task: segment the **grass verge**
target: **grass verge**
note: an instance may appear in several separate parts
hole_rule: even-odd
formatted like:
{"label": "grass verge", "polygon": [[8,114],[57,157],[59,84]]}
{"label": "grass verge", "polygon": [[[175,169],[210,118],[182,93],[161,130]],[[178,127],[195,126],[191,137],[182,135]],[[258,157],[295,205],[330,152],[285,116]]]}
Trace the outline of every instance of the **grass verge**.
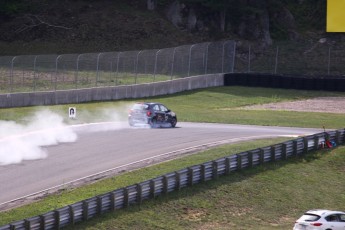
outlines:
{"label": "grass verge", "polygon": [[[341,128],[345,119],[345,114],[320,113],[304,112],[279,111],[257,110],[250,110],[238,109],[244,106],[262,104],[274,102],[291,101],[324,96],[345,96],[345,93],[341,92],[306,91],[296,90],[276,89],[245,87],[216,87],[183,92],[176,94],[156,97],[127,100],[122,101],[102,102],[88,103],[73,105],[62,105],[39,107],[13,108],[0,109],[0,120],[10,120],[24,123],[27,122],[26,117],[31,116],[36,112],[42,109],[48,109],[61,114],[66,120],[66,122],[78,123],[83,122],[90,122],[110,120],[115,118],[102,116],[100,111],[106,111],[118,114],[117,118],[125,120],[127,115],[128,107],[133,101],[155,101],[164,103],[175,112],[177,113],[179,121],[205,122],[275,126],[306,127],[321,128],[324,126],[327,128]],[[71,121],[68,119],[67,112],[70,106],[76,106],[78,111],[78,116],[77,120]]]}
{"label": "grass verge", "polygon": [[322,208],[340,210],[344,210],[345,197],[343,193],[345,186],[344,176],[345,172],[345,148],[341,147],[330,151],[324,150],[309,154],[300,158],[292,158],[287,161],[281,161],[224,176],[217,180],[187,188],[177,193],[170,194],[166,197],[161,197],[153,201],[145,202],[140,206],[134,206],[129,209],[107,214],[73,227],[73,229],[207,229],[257,229],[261,230],[278,229],[292,229],[295,221],[307,210],[317,208]]}
{"label": "grass verge", "polygon": [[[331,152],[314,154],[300,159],[292,159],[287,162],[281,162],[234,174],[217,181],[192,187],[181,192],[146,203],[140,207],[135,207],[100,217],[84,224],[78,225],[80,229],[111,229],[115,228],[122,229],[207,229],[211,228],[224,229],[232,228],[239,229],[289,229],[297,216],[307,209],[318,207],[334,209],[340,209],[339,200],[345,203],[345,197],[338,191],[344,191],[345,185],[342,179],[344,175],[344,148],[340,148]],[[313,127],[342,128],[345,115],[324,113],[308,113],[298,112],[238,110],[241,106],[302,99],[323,96],[345,96],[344,93],[306,91],[237,87],[217,87],[185,92],[174,95],[139,99],[162,102],[166,104],[178,114],[179,121],[189,121],[286,126]],[[172,171],[227,155],[272,144],[278,140],[262,141],[222,147],[175,161],[169,162],[116,177],[75,190],[66,190],[54,196],[50,196],[41,201],[6,212],[0,213],[0,225],[39,214],[112,190],[139,182]],[[42,109],[48,109],[63,115],[67,117],[67,110],[69,106],[76,106],[78,110],[78,120],[72,122],[66,118],[67,123],[104,121],[104,117],[90,115],[104,109],[120,109],[125,117],[127,112],[124,108],[135,100],[128,100],[119,102],[105,102],[52,106],[0,109],[0,120],[9,120],[21,123],[28,123],[27,117]],[[335,186],[327,178],[335,178]],[[246,226],[247,222],[253,222],[252,227]],[[332,191],[328,192],[331,187]]]}

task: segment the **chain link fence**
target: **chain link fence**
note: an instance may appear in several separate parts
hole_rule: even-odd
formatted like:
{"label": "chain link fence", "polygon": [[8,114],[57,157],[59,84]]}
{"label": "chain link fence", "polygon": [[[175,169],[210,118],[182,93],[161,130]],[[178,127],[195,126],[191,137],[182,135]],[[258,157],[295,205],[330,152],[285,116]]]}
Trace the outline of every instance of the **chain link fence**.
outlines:
{"label": "chain link fence", "polygon": [[133,51],[75,54],[49,55],[4,56],[0,58],[0,94],[19,92],[27,92],[50,91],[124,85],[128,85],[164,81],[198,75],[220,73],[259,73],[293,75],[341,76],[345,71],[345,59],[344,50],[322,43],[308,44],[299,42],[267,47],[254,46],[229,40],[230,41],[202,43],[163,49]]}
{"label": "chain link fence", "polygon": [[337,47],[319,42],[315,43],[291,42],[282,44],[265,48],[248,45],[237,45],[236,50],[236,55],[234,67],[234,73],[264,73],[271,74],[291,75],[322,76],[342,76],[345,72],[345,65],[343,64],[345,60],[345,51],[342,47]]}
{"label": "chain link fence", "polygon": [[170,80],[185,77],[214,73],[230,72],[233,70],[233,66],[235,55],[235,41],[224,41],[222,42],[203,43],[163,49],[119,52],[90,53],[78,54],[46,55],[31,55],[8,57],[0,57],[0,93],[30,92],[49,91],[98,87],[139,84]]}

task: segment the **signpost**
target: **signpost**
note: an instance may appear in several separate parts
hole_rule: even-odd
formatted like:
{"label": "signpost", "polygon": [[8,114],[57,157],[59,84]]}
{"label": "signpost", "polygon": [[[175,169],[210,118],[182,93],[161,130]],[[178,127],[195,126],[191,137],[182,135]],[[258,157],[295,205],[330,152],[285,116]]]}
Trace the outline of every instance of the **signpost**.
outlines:
{"label": "signpost", "polygon": [[69,107],[68,114],[69,114],[69,118],[74,119],[76,118],[76,114],[77,110],[76,112],[76,107]]}

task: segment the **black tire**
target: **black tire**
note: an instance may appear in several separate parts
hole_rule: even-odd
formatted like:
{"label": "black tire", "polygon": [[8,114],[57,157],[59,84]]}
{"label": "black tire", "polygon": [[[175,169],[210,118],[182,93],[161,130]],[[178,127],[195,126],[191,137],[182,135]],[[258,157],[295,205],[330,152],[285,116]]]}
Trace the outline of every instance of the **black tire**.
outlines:
{"label": "black tire", "polygon": [[177,118],[173,118],[175,117],[171,118],[171,119],[170,123],[172,128],[174,128],[176,126],[177,122]]}
{"label": "black tire", "polygon": [[153,128],[157,127],[157,122],[155,118],[152,118],[149,123],[150,127]]}

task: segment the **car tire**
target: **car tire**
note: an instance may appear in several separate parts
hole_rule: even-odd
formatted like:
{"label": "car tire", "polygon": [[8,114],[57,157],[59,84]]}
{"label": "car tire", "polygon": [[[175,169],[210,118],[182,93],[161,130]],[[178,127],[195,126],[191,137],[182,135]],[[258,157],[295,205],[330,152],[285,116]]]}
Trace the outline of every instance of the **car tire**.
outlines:
{"label": "car tire", "polygon": [[128,121],[128,122],[130,126],[134,126],[135,125],[133,121],[131,120]]}
{"label": "car tire", "polygon": [[153,128],[157,127],[157,122],[155,118],[152,118],[149,123],[150,127]]}
{"label": "car tire", "polygon": [[176,126],[177,122],[177,118],[172,118],[170,122],[172,128],[173,127],[174,128]]}

